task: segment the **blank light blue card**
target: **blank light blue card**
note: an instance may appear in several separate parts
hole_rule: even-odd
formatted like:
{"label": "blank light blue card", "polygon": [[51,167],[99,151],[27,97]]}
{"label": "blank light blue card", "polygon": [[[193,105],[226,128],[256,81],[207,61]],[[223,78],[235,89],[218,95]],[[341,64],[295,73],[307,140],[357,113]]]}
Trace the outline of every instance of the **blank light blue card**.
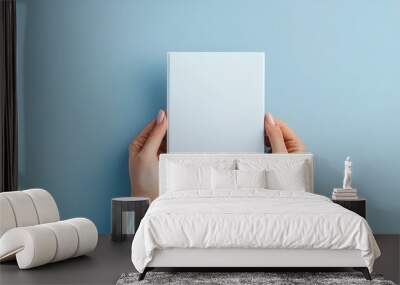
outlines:
{"label": "blank light blue card", "polygon": [[265,78],[265,54],[260,52],[169,52],[168,57],[168,92],[167,107],[169,124],[168,131],[168,152],[172,153],[185,152],[241,152],[264,153],[264,129],[263,120],[264,116]]}

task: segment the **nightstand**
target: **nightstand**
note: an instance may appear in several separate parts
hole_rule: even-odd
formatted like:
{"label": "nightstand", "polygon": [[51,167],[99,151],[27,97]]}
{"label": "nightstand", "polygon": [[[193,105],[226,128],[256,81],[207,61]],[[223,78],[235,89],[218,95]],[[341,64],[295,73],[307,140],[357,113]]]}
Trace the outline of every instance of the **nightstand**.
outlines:
{"label": "nightstand", "polygon": [[345,208],[356,213],[364,218],[366,218],[366,199],[360,198],[359,199],[349,200],[340,200],[332,199],[333,202],[340,205]]}
{"label": "nightstand", "polygon": [[138,227],[148,208],[150,203],[150,199],[146,197],[121,197],[117,198],[112,198],[112,240],[117,242],[125,240],[129,237],[133,237]]}

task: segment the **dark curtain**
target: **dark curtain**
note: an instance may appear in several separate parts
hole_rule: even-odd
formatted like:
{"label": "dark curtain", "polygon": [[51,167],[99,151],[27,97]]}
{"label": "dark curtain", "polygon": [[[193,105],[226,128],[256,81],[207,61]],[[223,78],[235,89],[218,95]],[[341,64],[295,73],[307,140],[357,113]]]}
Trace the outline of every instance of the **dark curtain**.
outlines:
{"label": "dark curtain", "polygon": [[17,151],[18,147],[17,136],[17,111],[16,88],[16,5],[15,0],[0,0],[0,96],[0,104],[1,112],[0,116],[1,134],[0,164],[1,168],[0,175],[0,192],[17,190],[18,172],[18,160]]}

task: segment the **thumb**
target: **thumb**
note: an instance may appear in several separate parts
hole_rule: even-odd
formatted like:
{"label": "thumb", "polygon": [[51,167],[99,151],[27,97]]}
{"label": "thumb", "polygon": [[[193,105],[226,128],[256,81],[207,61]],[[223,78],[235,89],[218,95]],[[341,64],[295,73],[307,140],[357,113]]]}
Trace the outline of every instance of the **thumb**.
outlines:
{"label": "thumb", "polygon": [[144,146],[143,147],[143,152],[151,154],[157,155],[158,152],[166,133],[168,124],[166,115],[165,111],[161,110],[160,110],[154,123],[154,126]]}
{"label": "thumb", "polygon": [[265,117],[264,118],[264,124],[266,135],[268,138],[270,142],[272,150],[272,153],[288,153],[280,127],[277,125],[273,117],[270,113],[267,113]]}

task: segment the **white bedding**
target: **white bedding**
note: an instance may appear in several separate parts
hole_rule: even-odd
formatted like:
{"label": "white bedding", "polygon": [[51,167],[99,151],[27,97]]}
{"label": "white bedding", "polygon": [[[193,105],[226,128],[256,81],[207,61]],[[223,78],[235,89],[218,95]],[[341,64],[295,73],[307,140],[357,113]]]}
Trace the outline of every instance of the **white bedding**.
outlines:
{"label": "white bedding", "polygon": [[365,219],[354,213],[332,202],[328,198],[318,195],[305,192],[256,189],[242,189],[239,191],[219,190],[215,192],[211,191],[183,191],[166,193],[153,202],[142,221],[135,236],[132,246],[132,261],[136,269],[141,273],[152,258],[154,249],[177,248],[256,248],[323,249],[358,249],[371,273],[374,261],[380,254],[379,248]]}

